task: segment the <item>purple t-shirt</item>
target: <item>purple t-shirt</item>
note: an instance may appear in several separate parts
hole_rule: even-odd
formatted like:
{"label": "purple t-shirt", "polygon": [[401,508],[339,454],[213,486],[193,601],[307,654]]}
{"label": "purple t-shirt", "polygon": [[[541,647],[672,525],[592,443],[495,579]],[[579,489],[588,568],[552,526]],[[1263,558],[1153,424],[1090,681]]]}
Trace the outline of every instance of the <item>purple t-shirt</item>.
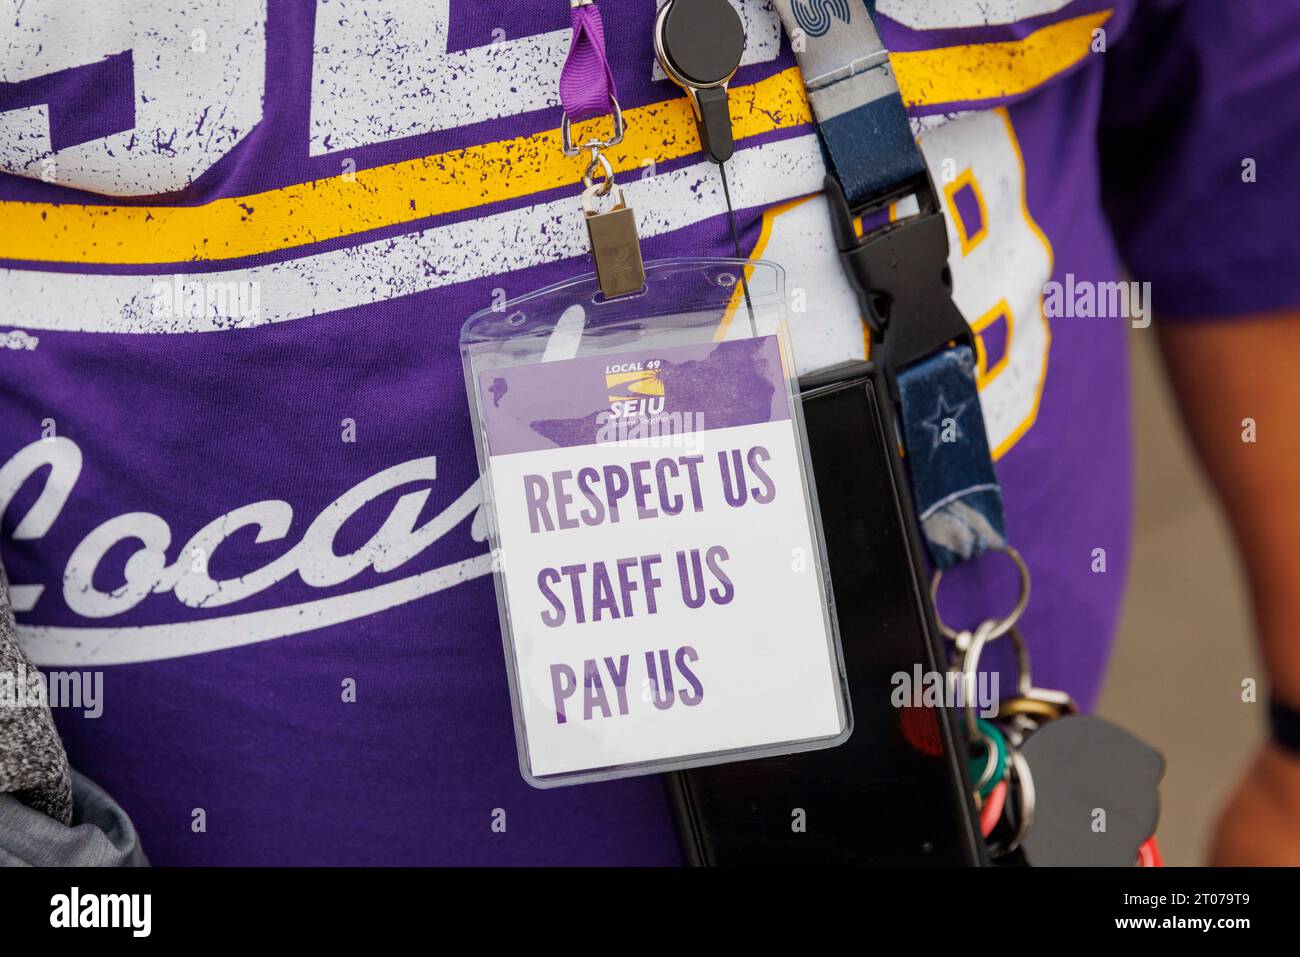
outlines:
{"label": "purple t-shirt", "polygon": [[[560,154],[556,86],[567,43],[568,5],[560,0],[321,0],[317,3],[136,1],[31,4],[14,14],[0,41],[0,398],[0,546],[26,651],[51,670],[103,672],[102,715],[56,710],[72,762],[122,802],[155,863],[674,863],[680,858],[660,780],[647,778],[540,792],[519,774],[457,337],[462,321],[481,308],[589,270],[577,196],[581,164]],[[1221,316],[1295,305],[1300,299],[1296,249],[1285,228],[1300,217],[1296,188],[1300,13],[1293,4],[1071,0],[878,0],[881,27],[929,165],[947,204],[956,301],[978,334],[982,404],[1007,501],[1009,533],[1034,571],[1034,598],[1024,622],[1038,683],[1095,699],[1125,578],[1131,508],[1125,339],[1151,301],[1167,316]],[[863,356],[863,333],[831,244],[820,188],[823,166],[791,51],[770,8],[745,2],[746,58],[731,85],[738,149],[729,171],[744,250],[780,263],[808,308],[793,313],[795,357],[803,370]],[[702,160],[686,100],[653,66],[650,0],[605,2],[610,57],[630,126],[619,160],[648,258],[732,252],[717,170]],[[967,622],[1010,601],[1007,568],[991,561],[953,574],[941,602],[946,619]],[[1117,287],[1124,259],[1138,285]]]}

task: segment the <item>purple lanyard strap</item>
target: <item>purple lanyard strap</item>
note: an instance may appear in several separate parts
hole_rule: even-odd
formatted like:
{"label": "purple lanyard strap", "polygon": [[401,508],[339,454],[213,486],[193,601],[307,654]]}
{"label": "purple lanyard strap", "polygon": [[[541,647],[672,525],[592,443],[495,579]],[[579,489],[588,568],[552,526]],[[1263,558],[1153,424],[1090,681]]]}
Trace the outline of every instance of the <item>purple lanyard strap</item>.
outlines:
{"label": "purple lanyard strap", "polygon": [[[604,55],[604,21],[594,0],[568,0],[573,24],[573,39],[560,74],[560,105],[565,113],[560,131],[565,156],[576,156],[584,150],[590,150],[591,158],[581,179],[590,190],[596,173],[603,171],[605,177],[597,195],[606,196],[614,186],[614,170],[601,151],[623,142],[623,112],[620,108],[610,63]],[[584,143],[573,144],[572,123],[614,112],[614,135],[607,140],[591,138]]]}
{"label": "purple lanyard strap", "polygon": [[615,83],[606,57],[605,34],[601,12],[592,0],[574,0],[571,8],[572,44],[562,70],[559,86],[561,103],[566,116],[572,123],[608,113],[616,99]]}
{"label": "purple lanyard strap", "polygon": [[[624,123],[613,76],[606,57],[605,34],[602,17],[594,0],[571,0],[572,44],[561,73],[559,89],[563,112],[562,131],[562,145],[566,155],[575,156],[584,149],[591,150],[591,158],[584,180],[589,186],[591,177],[599,165],[604,168],[607,178],[612,176],[608,161],[600,154],[600,150],[616,145],[623,140]],[[581,144],[572,144],[571,123],[612,112],[614,120],[614,131],[609,140],[591,139]]]}

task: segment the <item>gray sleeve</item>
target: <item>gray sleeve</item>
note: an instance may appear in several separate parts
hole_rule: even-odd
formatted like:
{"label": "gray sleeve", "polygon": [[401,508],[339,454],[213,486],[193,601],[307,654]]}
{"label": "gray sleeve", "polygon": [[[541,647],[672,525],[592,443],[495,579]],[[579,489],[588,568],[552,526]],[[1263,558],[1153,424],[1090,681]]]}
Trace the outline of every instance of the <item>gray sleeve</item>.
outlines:
{"label": "gray sleeve", "polygon": [[48,707],[16,703],[22,698],[14,693],[13,681],[30,681],[36,672],[17,643],[16,631],[8,600],[8,584],[0,567],[0,683],[10,682],[0,697],[0,866],[143,866],[147,864],[134,828],[125,813],[94,783],[71,770]]}
{"label": "gray sleeve", "polygon": [[25,685],[41,679],[17,642],[15,623],[9,604],[7,579],[0,567],[0,723],[0,793],[12,795],[19,801],[61,823],[68,824],[72,818],[71,780],[67,758],[48,707],[28,704],[26,694],[17,694],[19,682]]}
{"label": "gray sleeve", "polygon": [[25,805],[9,794],[0,794],[0,866],[130,867],[148,865],[133,825],[123,810],[101,789],[86,777],[72,771],[72,825],[65,825]]}

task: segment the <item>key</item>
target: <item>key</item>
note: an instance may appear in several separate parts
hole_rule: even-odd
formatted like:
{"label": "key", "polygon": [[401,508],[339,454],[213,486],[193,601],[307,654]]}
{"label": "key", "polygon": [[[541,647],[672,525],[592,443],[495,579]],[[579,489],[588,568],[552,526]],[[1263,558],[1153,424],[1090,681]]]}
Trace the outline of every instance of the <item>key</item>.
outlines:
{"label": "key", "polygon": [[1074,702],[1066,692],[1034,686],[1027,643],[1014,626],[999,630],[999,622],[987,619],[974,631],[954,635],[952,668],[972,688],[984,647],[1001,634],[1008,634],[1016,657],[1016,694],[1002,700],[994,723],[978,719],[969,704],[964,715],[972,753],[971,782],[976,806],[984,813],[979,824],[994,858],[1006,858],[1018,850],[1026,863],[1035,866],[1134,866],[1142,845],[1154,834],[1158,818],[1158,785],[1165,769],[1162,755],[1126,731],[1097,717],[1077,715]]}
{"label": "key", "polygon": [[1162,755],[1119,726],[1093,716],[1069,715],[1046,723],[1027,735],[1019,749],[1033,782],[1033,822],[1020,846],[1028,863],[1035,866],[1133,866],[1140,846],[1154,833],[1158,818],[1158,784],[1165,770]]}
{"label": "key", "polygon": [[[1081,850],[1129,864],[1136,860],[1137,848],[1154,830],[1157,810],[1155,785],[1164,769],[1160,756],[1121,730],[1098,719],[1075,719],[1076,705],[1067,693],[1034,685],[1028,646],[1017,627],[1007,631],[1015,656],[1017,676],[1014,695],[1001,700],[995,725],[977,719],[968,707],[966,715],[973,752],[984,761],[971,771],[978,805],[1005,779],[1007,789],[999,817],[980,823],[995,858],[1021,851],[1027,863],[1040,865],[1097,863]],[[1082,759],[1093,752],[1077,744],[1078,731],[1093,728],[1096,721],[1103,727],[1096,754],[1102,761],[1110,750],[1127,761],[1121,772],[1150,767],[1142,759],[1154,754],[1156,774],[1135,772],[1131,786],[1124,788],[1113,774],[1107,778]],[[984,648],[996,632],[994,621],[985,621],[975,632],[958,634],[955,644],[960,652],[960,668],[969,681],[976,671]],[[1092,797],[1068,776],[1083,767],[1110,806],[1102,810],[1091,804],[1082,818],[1070,801]],[[1070,841],[1096,834],[1096,847]],[[1040,792],[1039,777],[1046,773],[1049,786]],[[993,749],[998,738],[1005,753],[999,758]],[[1111,741],[1116,737],[1133,746],[1125,749]],[[1130,832],[1148,827],[1133,843]],[[1099,736],[1095,732],[1083,740],[1086,746]],[[1077,816],[1082,822],[1081,829],[1073,827]],[[1070,727],[1075,720],[1084,720],[1084,724]],[[1118,817],[1112,828],[1111,813]]]}
{"label": "key", "polygon": [[617,194],[615,207],[602,212],[595,208],[595,199],[601,194],[602,184],[593,184],[583,191],[582,200],[598,281],[603,295],[608,299],[639,291],[645,285],[645,275],[634,212],[626,203],[621,186],[610,186],[606,192]]}

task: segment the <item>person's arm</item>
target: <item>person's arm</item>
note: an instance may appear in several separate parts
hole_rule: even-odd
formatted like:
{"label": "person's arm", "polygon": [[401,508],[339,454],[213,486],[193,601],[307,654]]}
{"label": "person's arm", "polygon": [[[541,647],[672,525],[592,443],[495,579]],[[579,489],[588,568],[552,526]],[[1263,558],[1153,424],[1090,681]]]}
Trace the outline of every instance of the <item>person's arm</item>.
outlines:
{"label": "person's arm", "polygon": [[[62,824],[70,823],[72,815],[71,777],[67,759],[49,708],[44,703],[30,704],[25,694],[21,698],[15,693],[0,701],[0,795],[14,795],[16,800]],[[8,586],[3,567],[0,567],[0,681],[25,693],[31,685],[34,668],[18,644],[16,629],[8,598]]]}
{"label": "person's arm", "polygon": [[[1194,445],[1227,511],[1250,581],[1257,632],[1272,694],[1285,703],[1300,709],[1300,422],[1300,310],[1222,322],[1156,323],[1166,366]],[[1300,759],[1268,741],[1262,747],[1221,814],[1212,849],[1212,863],[1223,865],[1300,865]],[[1254,443],[1243,440],[1247,418],[1254,421]],[[1267,707],[1262,687],[1259,708]]]}

